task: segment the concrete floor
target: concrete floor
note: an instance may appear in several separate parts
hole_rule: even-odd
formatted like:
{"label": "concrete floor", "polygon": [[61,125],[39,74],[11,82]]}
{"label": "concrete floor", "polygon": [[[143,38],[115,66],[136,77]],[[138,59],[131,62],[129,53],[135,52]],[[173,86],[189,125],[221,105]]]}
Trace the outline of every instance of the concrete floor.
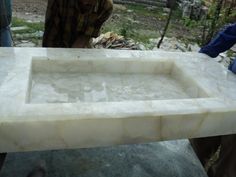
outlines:
{"label": "concrete floor", "polygon": [[153,143],[141,145],[129,145],[114,147],[72,150],[52,151],[23,153],[14,153],[8,154],[5,163],[1,172],[0,177],[26,177],[31,170],[38,166],[44,166],[47,171],[47,177],[127,177],[207,177],[203,168],[193,152],[188,140],[181,140],[179,141],[174,141],[157,143]]}

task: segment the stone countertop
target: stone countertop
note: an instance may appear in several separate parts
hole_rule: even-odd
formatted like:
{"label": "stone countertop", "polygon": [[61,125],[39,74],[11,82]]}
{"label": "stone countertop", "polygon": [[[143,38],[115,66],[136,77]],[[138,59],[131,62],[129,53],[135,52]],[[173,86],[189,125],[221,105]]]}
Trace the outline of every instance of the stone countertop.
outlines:
{"label": "stone countertop", "polygon": [[[151,142],[165,140],[222,135],[236,133],[236,76],[219,64],[202,54],[194,53],[184,53],[149,51],[125,51],[82,49],[53,49],[31,48],[0,48],[0,152],[11,152],[58,149],[95,147],[113,145]],[[83,70],[98,73],[102,71],[109,72],[134,73],[170,74],[165,71],[171,72],[171,76],[183,85],[190,98],[176,99],[111,101],[95,102],[32,103],[30,99],[34,72],[48,73],[58,72],[63,73],[77,73]]]}

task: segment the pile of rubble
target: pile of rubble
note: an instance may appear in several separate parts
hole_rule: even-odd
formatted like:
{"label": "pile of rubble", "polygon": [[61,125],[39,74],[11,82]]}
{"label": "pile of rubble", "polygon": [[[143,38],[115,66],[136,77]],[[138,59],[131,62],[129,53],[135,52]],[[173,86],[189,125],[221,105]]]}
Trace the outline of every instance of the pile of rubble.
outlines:
{"label": "pile of rubble", "polygon": [[[160,48],[157,48],[157,45],[160,39],[160,38],[151,39],[149,40],[149,44],[145,45],[141,43],[135,42],[135,41],[131,39],[127,39],[122,36],[112,32],[107,32],[109,33],[102,34],[97,38],[93,39],[92,43],[92,47],[95,48],[101,49],[102,48],[110,49],[129,50],[159,50],[173,52],[197,52],[201,49],[200,48],[198,44],[186,44],[183,42],[175,38],[174,37],[170,38],[165,37]],[[221,53],[215,60],[220,63],[227,67],[228,67],[231,62],[232,62],[233,58],[227,56],[227,53]],[[235,51],[236,53],[236,48]]]}
{"label": "pile of rubble", "polygon": [[94,38],[92,42],[92,47],[94,48],[98,48],[98,49],[102,48],[111,49],[130,50],[138,50],[140,49],[138,43],[135,42],[131,39],[125,39],[124,37],[112,32],[108,32],[104,34],[101,34],[98,38]]}
{"label": "pile of rubble", "polygon": [[[200,48],[198,44],[186,44],[179,40],[173,37],[171,38],[167,38],[165,37],[161,46],[159,49],[156,47],[153,48],[153,50],[160,50],[174,52],[199,52]],[[229,65],[234,59],[233,57],[229,57],[227,54],[227,52],[223,52],[225,53],[221,53],[215,60],[220,63],[226,67],[230,66]],[[150,39],[149,41],[153,46],[157,46],[158,41],[159,43],[160,38],[156,38],[158,39]],[[236,56],[236,47],[232,48],[232,50],[235,54]]]}
{"label": "pile of rubble", "polygon": [[159,49],[157,47],[157,45],[160,40],[160,38],[150,39],[149,42],[152,47],[153,45],[153,50],[159,50],[169,51],[176,52],[176,51],[183,52],[197,52],[201,49],[200,48],[197,44],[186,44],[179,40],[174,37],[170,38],[165,37]]}

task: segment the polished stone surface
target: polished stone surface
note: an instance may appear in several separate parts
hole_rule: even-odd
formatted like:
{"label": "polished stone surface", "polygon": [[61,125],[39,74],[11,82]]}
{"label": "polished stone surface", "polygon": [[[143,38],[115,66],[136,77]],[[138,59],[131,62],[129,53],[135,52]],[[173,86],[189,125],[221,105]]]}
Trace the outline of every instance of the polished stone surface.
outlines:
{"label": "polished stone surface", "polygon": [[165,140],[222,135],[236,133],[236,77],[225,68],[203,54],[193,53],[184,53],[149,51],[128,51],[61,49],[19,48],[0,48],[0,152],[10,152],[57,149],[84,148],[114,145],[152,142]]}
{"label": "polished stone surface", "polygon": [[157,100],[176,99],[180,99],[191,98],[185,91],[181,84],[180,85],[178,81],[167,75],[129,74],[105,74],[101,73],[87,74],[82,73],[70,74],[57,73],[49,74],[33,74],[33,81],[30,99],[29,103],[61,103],[92,102],[113,102],[132,101]]}
{"label": "polished stone surface", "polygon": [[177,141],[145,144],[143,145],[129,145],[113,147],[72,150],[50,151],[23,153],[13,153],[8,155],[4,166],[0,175],[0,177],[26,177],[29,172],[36,167],[43,166],[47,172],[47,177],[128,177],[194,177],[207,177],[206,173],[198,160],[194,154],[192,149],[187,140],[183,140]]}

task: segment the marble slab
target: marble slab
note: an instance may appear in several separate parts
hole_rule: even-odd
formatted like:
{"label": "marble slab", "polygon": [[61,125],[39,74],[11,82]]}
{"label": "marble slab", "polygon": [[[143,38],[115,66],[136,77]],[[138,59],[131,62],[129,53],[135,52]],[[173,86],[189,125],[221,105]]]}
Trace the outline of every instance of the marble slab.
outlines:
{"label": "marble slab", "polygon": [[40,150],[63,149],[84,148],[125,144],[130,144],[189,138],[231,134],[236,132],[236,76],[215,61],[202,54],[194,53],[183,53],[152,51],[124,51],[84,49],[53,49],[31,48],[0,48],[0,152],[15,152]]}

